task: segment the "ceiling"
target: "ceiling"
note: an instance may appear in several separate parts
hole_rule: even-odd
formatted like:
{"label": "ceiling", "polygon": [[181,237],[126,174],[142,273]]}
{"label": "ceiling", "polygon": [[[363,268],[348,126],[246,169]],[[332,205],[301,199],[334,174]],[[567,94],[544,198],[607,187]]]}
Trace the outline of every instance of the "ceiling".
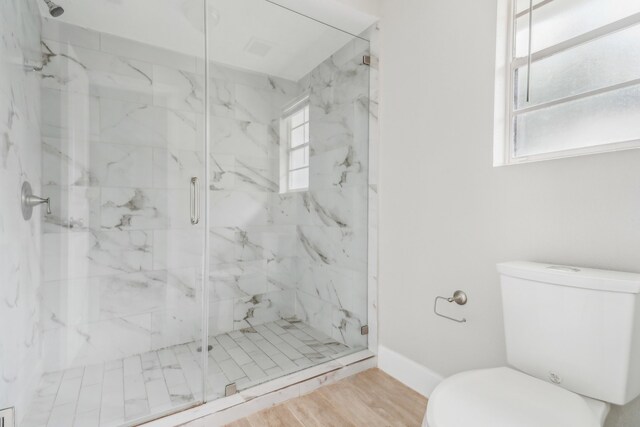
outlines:
{"label": "ceiling", "polygon": [[[211,59],[216,62],[297,81],[333,53],[354,38],[351,34],[359,34],[375,22],[377,18],[355,10],[335,0],[275,0],[284,8],[265,0],[208,0],[209,51]],[[204,0],[55,0],[65,8],[65,13],[57,19],[67,23],[126,38],[175,51],[200,57],[204,57]],[[48,16],[44,3],[40,1],[43,16]],[[295,13],[285,8],[293,9],[314,19]],[[322,24],[313,19],[328,22],[334,27]],[[341,31],[332,27],[342,28],[348,32]]]}

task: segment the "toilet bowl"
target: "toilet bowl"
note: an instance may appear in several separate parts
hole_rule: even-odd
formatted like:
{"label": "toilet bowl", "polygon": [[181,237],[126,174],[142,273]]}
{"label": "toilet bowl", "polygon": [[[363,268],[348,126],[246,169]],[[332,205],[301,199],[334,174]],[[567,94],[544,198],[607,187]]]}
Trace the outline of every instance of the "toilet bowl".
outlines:
{"label": "toilet bowl", "polygon": [[640,274],[524,262],[498,263],[500,276],[508,367],[466,371],[443,380],[430,395],[423,425],[430,427],[603,427],[611,404],[624,405],[640,395],[640,315]]}
{"label": "toilet bowl", "polygon": [[607,403],[588,398],[507,367],[468,371],[447,378],[438,385],[429,398],[428,408],[422,427],[602,427],[610,407]]}

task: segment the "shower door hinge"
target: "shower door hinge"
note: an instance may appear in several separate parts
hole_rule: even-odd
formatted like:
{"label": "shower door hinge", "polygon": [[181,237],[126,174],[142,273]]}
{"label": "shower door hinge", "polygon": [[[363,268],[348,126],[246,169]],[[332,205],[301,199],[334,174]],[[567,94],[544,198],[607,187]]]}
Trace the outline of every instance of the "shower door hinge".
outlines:
{"label": "shower door hinge", "polygon": [[231,383],[225,386],[225,397],[228,397],[233,395],[237,393],[238,392],[237,388],[236,383]]}
{"label": "shower door hinge", "polygon": [[369,331],[369,329],[368,325],[365,325],[361,327],[361,335],[368,335]]}
{"label": "shower door hinge", "polygon": [[365,54],[362,61],[363,65],[366,65],[377,69],[378,67],[378,59],[376,56],[366,55]]}
{"label": "shower door hinge", "polygon": [[15,411],[13,407],[9,408],[8,408],[0,410],[0,427],[15,427]]}

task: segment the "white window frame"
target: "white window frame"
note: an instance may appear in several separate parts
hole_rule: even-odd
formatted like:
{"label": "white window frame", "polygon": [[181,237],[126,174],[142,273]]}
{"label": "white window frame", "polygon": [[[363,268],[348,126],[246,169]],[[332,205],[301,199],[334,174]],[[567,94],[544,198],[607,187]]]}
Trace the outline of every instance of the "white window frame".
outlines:
{"label": "white window frame", "polygon": [[288,193],[309,191],[309,181],[306,187],[292,189],[290,183],[290,172],[306,169],[310,170],[310,164],[299,168],[291,169],[290,158],[292,152],[309,147],[310,151],[310,141],[292,148],[292,134],[293,130],[310,123],[310,117],[300,125],[293,128],[291,126],[291,118],[305,108],[309,107],[309,95],[306,94],[296,99],[285,108],[283,110],[280,128],[281,141],[280,170],[280,193]]}
{"label": "white window frame", "polygon": [[[493,163],[494,167],[584,155],[640,148],[640,139],[603,144],[586,147],[555,151],[535,155],[516,157],[514,152],[515,146],[514,121],[516,115],[549,107],[571,101],[596,95],[629,86],[640,84],[640,79],[590,91],[514,111],[514,82],[513,78],[515,69],[527,63],[527,58],[516,58],[514,45],[515,37],[515,7],[517,0],[498,0],[494,108],[494,138]],[[532,62],[552,55],[640,23],[640,13],[613,22],[539,51],[532,54]],[[554,0],[542,0],[539,5],[534,5],[534,10],[539,7],[543,7]]]}

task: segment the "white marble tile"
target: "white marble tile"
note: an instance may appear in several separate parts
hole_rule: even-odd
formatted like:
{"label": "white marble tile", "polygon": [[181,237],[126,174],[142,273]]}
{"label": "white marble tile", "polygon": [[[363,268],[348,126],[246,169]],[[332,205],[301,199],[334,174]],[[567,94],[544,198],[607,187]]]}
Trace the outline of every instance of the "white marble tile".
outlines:
{"label": "white marble tile", "polygon": [[191,112],[174,110],[141,103],[134,103],[104,98],[100,98],[100,141],[105,142],[162,147],[171,146],[181,147],[185,149],[192,149],[202,144],[198,139],[198,115]]}
{"label": "white marble tile", "polygon": [[87,144],[91,140],[98,139],[100,132],[100,107],[99,98],[84,93],[61,91],[45,88],[41,88],[41,95],[42,109],[48,113],[42,115],[42,137],[48,137],[61,138],[74,148],[80,144]]}
{"label": "white marble tile", "polygon": [[44,331],[45,361],[45,368],[49,370],[55,370],[71,366],[80,366],[98,363],[107,358],[120,358],[150,350],[151,344],[151,314],[140,314],[138,315],[112,319],[73,326],[62,326],[57,328]]}
{"label": "white marble tile", "polygon": [[100,404],[102,397],[102,378],[99,383],[83,386],[80,390],[76,412],[79,414],[90,412],[92,413],[99,412],[100,408]]}
{"label": "white marble tile", "polygon": [[141,359],[139,355],[136,355],[125,358],[123,361],[123,373],[125,377],[133,375],[140,375],[142,372],[142,364]]}
{"label": "white marble tile", "polygon": [[102,397],[100,415],[100,425],[106,425],[113,423],[122,423],[125,417],[124,396],[124,383],[123,370],[120,368],[111,371],[105,376],[102,391]]}
{"label": "white marble tile", "polygon": [[279,155],[279,144],[278,137],[271,132],[268,125],[249,121],[212,116],[210,117],[211,135],[211,149],[212,153],[221,154],[229,154],[258,157],[266,157],[277,158]]}
{"label": "white marble tile", "polygon": [[273,119],[279,117],[280,111],[276,106],[275,100],[273,95],[273,91],[257,89],[253,87],[237,84],[235,87],[236,119],[244,121],[259,123],[266,125],[270,124]]}
{"label": "white marble tile", "polygon": [[259,157],[213,153],[211,156],[211,166],[213,167],[211,181],[211,190],[229,190],[245,192],[279,192],[278,176],[279,172],[278,159],[267,157]]}
{"label": "white marble tile", "polygon": [[253,295],[265,293],[268,289],[267,279],[265,275],[266,270],[266,261],[260,260],[255,261],[239,262],[225,264],[215,264],[210,274],[210,284],[211,288],[210,297],[212,301],[249,297]]}
{"label": "white marble tile", "polygon": [[214,116],[221,117],[235,118],[236,111],[235,107],[236,103],[235,94],[235,84],[221,79],[211,78],[209,80],[210,102],[211,112]]}
{"label": "white marble tile", "polygon": [[317,263],[321,263],[327,265],[333,265],[366,272],[367,260],[367,243],[366,228],[347,229],[347,228],[342,229],[333,227],[317,226],[298,226],[298,236],[305,258]]}
{"label": "white marble tile", "polygon": [[270,199],[268,193],[254,193],[223,191],[215,191],[210,193],[210,223],[212,227],[235,227],[258,226],[268,225],[270,221]]}
{"label": "white marble tile", "polygon": [[43,427],[47,425],[54,403],[56,395],[55,394],[42,397],[34,397],[25,409],[25,415],[22,421],[21,427]]}
{"label": "white marble tile", "polygon": [[161,190],[137,188],[110,188],[101,189],[100,216],[100,225],[102,229],[111,230],[146,230],[170,227],[169,208],[170,201],[177,204],[181,201],[185,204],[181,192],[173,192],[169,194]]}
{"label": "white marble tile", "polygon": [[134,186],[142,188],[152,186],[152,175],[153,171],[152,154],[153,150],[149,147],[142,147],[131,145],[94,143],[91,147],[91,162],[89,169],[91,176],[103,186],[118,187],[127,187]]}
{"label": "white marble tile", "polygon": [[317,153],[313,153],[310,157],[310,170],[309,185],[312,190],[333,189],[337,189],[354,186],[364,187],[362,191],[366,188],[367,182],[366,153],[357,150],[351,146],[343,146],[324,151]]}
{"label": "white marble tile", "polygon": [[74,421],[75,409],[76,402],[74,401],[72,402],[55,406],[51,412],[47,425],[47,427],[72,426]]}
{"label": "white marble tile", "polygon": [[179,364],[183,372],[185,379],[194,398],[195,399],[201,399],[202,395],[203,382],[204,374],[199,364],[203,353],[196,352],[198,353],[185,352],[177,356]]}
{"label": "white marble tile", "polygon": [[333,326],[332,322],[333,308],[332,304],[314,296],[301,292],[296,292],[296,317],[327,335],[331,336],[333,332]]}
{"label": "white marble tile", "polygon": [[362,315],[334,306],[332,308],[332,322],[333,330],[331,336],[333,339],[341,343],[346,344],[353,348],[359,349],[363,349],[367,348],[367,336],[361,335],[361,327],[367,324],[366,321],[366,314]]}
{"label": "white marble tile", "polygon": [[54,406],[59,406],[67,404],[73,402],[75,408],[75,403],[78,399],[82,381],[82,377],[77,377],[73,378],[64,378],[61,383],[60,387],[56,395]]}
{"label": "white marble tile", "polygon": [[100,410],[93,410],[88,412],[80,412],[76,414],[74,423],[74,427],[100,427]]}
{"label": "white marble tile", "polygon": [[[192,177],[203,177],[205,164],[203,152],[199,151],[182,150],[177,148],[155,148],[153,151],[153,183],[154,187],[163,189],[172,188],[189,188]],[[205,190],[202,186],[201,193]]]}
{"label": "white marble tile", "polygon": [[209,307],[209,329],[212,334],[220,334],[234,329],[234,299],[227,299],[227,300],[215,301],[210,302]]}
{"label": "white marble tile", "polygon": [[96,364],[86,366],[83,377],[82,387],[87,387],[92,385],[101,384],[103,380],[104,374],[104,366],[101,362]]}
{"label": "white marble tile", "polygon": [[96,177],[92,176],[90,168],[91,164],[91,145],[86,138],[69,139],[56,137],[42,137],[42,178],[44,184],[53,184],[61,186],[95,186],[99,184]]}
{"label": "white marble tile", "polygon": [[[95,277],[87,279],[73,279],[47,283],[42,295],[42,304],[45,330],[63,327],[73,327],[92,322],[130,316],[143,312],[171,313],[172,318],[177,319],[194,318],[190,315],[196,307],[193,283],[181,281],[172,273],[168,274],[165,270],[156,272],[134,273],[112,276]],[[179,310],[176,304],[181,304]],[[194,327],[192,322],[189,326]],[[188,306],[184,305],[193,302]]]}
{"label": "white marble tile", "polygon": [[336,307],[357,313],[362,318],[366,318],[367,306],[367,273],[363,271],[357,271],[350,268],[341,267],[315,262],[300,262],[301,276],[298,289],[310,295],[314,295],[324,300],[331,303]]}
{"label": "white marble tile", "polygon": [[316,225],[340,228],[363,228],[367,225],[368,206],[367,195],[368,197],[367,186],[358,186],[336,187],[330,189],[318,190],[314,190],[306,192],[302,195],[302,205],[298,211],[299,225]]}
{"label": "white marble tile", "polygon": [[173,109],[203,113],[204,109],[204,77],[183,70],[157,65],[153,65],[153,100],[155,105],[161,106]]}
{"label": "white marble tile", "polygon": [[149,406],[144,379],[140,370],[136,373],[131,373],[127,374],[127,369],[126,358],[125,361],[124,391],[125,407],[125,418],[129,420],[141,417],[149,413]]}
{"label": "white marble tile", "polygon": [[45,61],[43,73],[42,87],[69,92],[83,93],[106,98],[112,98],[135,102],[151,103],[153,99],[152,88],[153,70],[151,64],[126,58],[119,57],[92,49],[88,49],[46,39],[41,42]]}
{"label": "white marble tile", "polygon": [[62,233],[48,233],[43,236],[44,280],[49,281],[105,275],[111,275],[144,270],[152,270],[152,257],[151,250],[153,242],[152,234],[144,231],[123,232],[117,231],[92,232]]}
{"label": "white marble tile", "polygon": [[62,233],[72,231],[82,231],[95,230],[99,229],[100,215],[100,189],[96,187],[74,186],[44,185],[42,191],[43,197],[48,197],[52,200],[50,201],[52,214],[43,214],[43,233]]}
{"label": "white marble tile", "polygon": [[241,329],[287,317],[294,315],[293,311],[294,303],[293,305],[294,291],[276,291],[236,300],[234,310],[234,329]]}
{"label": "white marble tile", "polygon": [[146,382],[145,385],[149,402],[149,407],[151,412],[156,412],[161,409],[169,408],[171,405],[171,401],[170,397],[164,378],[160,379]]}
{"label": "white marble tile", "polygon": [[179,229],[157,230],[153,232],[153,267],[158,270],[165,269],[179,269],[193,267],[199,267],[202,265],[203,247],[203,236],[201,231],[196,228],[189,229]]}

